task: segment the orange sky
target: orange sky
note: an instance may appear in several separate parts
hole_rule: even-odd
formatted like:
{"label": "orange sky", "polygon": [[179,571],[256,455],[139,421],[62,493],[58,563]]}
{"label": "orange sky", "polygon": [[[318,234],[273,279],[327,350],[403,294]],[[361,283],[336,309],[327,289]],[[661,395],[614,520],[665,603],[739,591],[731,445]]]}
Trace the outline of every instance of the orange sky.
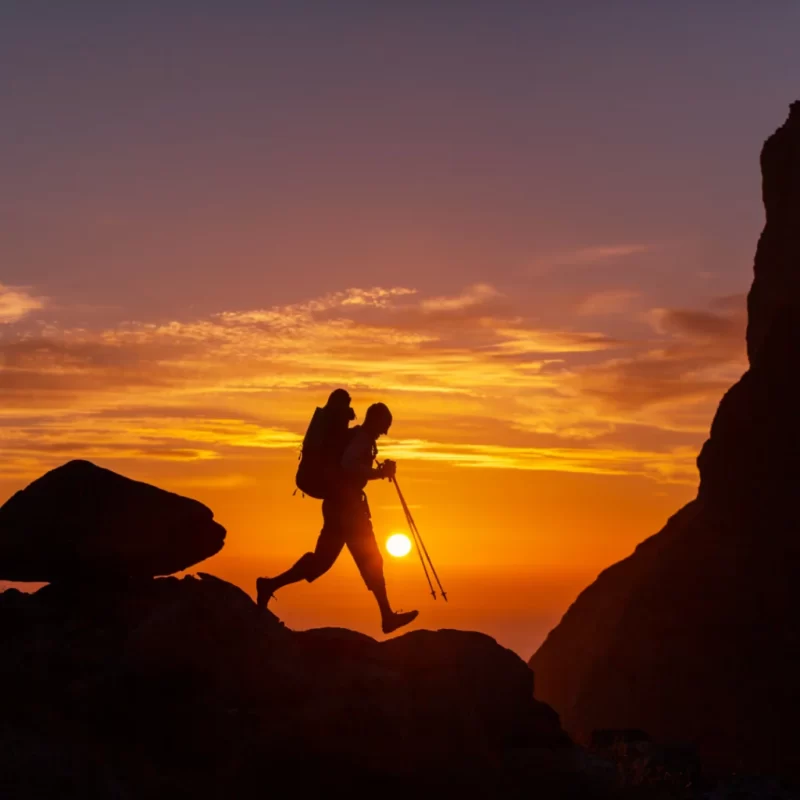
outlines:
{"label": "orange sky", "polygon": [[[8,80],[0,82],[0,104],[11,124],[0,127],[0,502],[43,472],[71,458],[83,458],[205,501],[229,531],[224,552],[203,567],[253,590],[256,575],[277,572],[312,545],[320,525],[318,503],[291,496],[298,446],[310,415],[335,386],[347,386],[361,415],[375,399],[389,403],[396,422],[381,451],[398,459],[402,484],[452,602],[430,600],[418,561],[386,559],[390,593],[396,606],[421,608],[420,625],[479,628],[528,657],[582,587],[662,525],[696,491],[695,459],[721,395],[744,370],[745,301],[762,214],[757,152],[796,98],[798,5],[733,3],[728,14],[704,4],[446,4],[421,10],[416,5],[193,3],[193,14],[145,0],[132,6],[88,4],[40,13],[31,3],[0,10],[0,47]],[[378,635],[377,613],[346,554],[328,577],[281,592],[276,610],[291,626],[346,625]],[[369,493],[380,539],[404,526],[392,487],[380,482]]]}
{"label": "orange sky", "polygon": [[[3,292],[8,327],[38,315],[47,338],[28,332],[6,344],[4,378],[8,402],[1,412],[5,494],[68,458],[81,457],[207,502],[230,532],[224,553],[203,566],[252,590],[255,576],[279,571],[312,545],[319,526],[319,503],[292,496],[298,446],[309,414],[335,384],[349,386],[360,414],[378,397],[388,402],[397,420],[381,452],[398,460],[404,489],[452,601],[447,607],[426,597],[421,567],[413,558],[386,561],[395,604],[422,607],[422,625],[483,628],[523,653],[533,649],[576,592],[604,566],[625,555],[691,496],[697,478],[693,460],[719,396],[742,368],[742,309],[739,300],[691,315],[653,309],[633,311],[629,297],[610,308],[601,296],[586,302],[564,329],[540,328],[507,296],[485,283],[429,298],[408,287],[353,289],[296,304],[160,324],[124,323],[105,329],[61,328],[47,324],[48,302],[18,289]],[[290,625],[341,624],[376,633],[376,612],[347,558],[316,587],[295,587],[280,594],[280,613]],[[370,491],[376,529],[381,539],[405,526],[392,486],[379,482]],[[604,331],[609,315],[637,316],[641,339],[622,340]]]}

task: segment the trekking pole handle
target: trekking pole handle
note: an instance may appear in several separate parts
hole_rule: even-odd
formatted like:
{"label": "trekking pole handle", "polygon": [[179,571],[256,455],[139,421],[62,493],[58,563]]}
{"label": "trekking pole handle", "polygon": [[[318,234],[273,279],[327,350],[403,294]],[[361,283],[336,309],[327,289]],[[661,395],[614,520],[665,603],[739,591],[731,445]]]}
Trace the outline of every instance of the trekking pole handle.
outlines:
{"label": "trekking pole handle", "polygon": [[385,478],[392,482],[393,482],[397,467],[396,462],[390,459],[386,459],[382,462],[378,462],[378,467],[381,473],[381,479]]}

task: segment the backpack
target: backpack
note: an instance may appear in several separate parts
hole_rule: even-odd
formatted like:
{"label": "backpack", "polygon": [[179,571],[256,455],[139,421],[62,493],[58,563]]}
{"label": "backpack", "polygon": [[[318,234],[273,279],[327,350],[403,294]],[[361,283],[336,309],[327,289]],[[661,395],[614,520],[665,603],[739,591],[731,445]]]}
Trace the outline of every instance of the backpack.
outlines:
{"label": "backpack", "polygon": [[341,460],[344,449],[354,429],[345,427],[338,430],[334,420],[326,409],[317,407],[308,426],[303,442],[295,482],[297,487],[303,494],[316,499],[325,499],[334,486],[339,473]]}

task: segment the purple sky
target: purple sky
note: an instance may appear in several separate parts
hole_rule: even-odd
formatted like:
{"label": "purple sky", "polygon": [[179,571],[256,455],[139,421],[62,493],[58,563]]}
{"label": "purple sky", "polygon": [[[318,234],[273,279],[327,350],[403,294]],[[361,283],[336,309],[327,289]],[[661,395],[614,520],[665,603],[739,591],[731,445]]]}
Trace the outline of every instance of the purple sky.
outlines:
{"label": "purple sky", "polygon": [[[4,124],[0,130],[0,277],[6,285],[29,285],[62,303],[121,307],[119,314],[150,318],[291,301],[349,286],[407,283],[439,293],[490,277],[498,288],[534,295],[557,293],[578,280],[589,290],[616,280],[655,291],[668,305],[698,292],[696,274],[703,271],[708,295],[743,290],[760,218],[756,152],[800,90],[800,59],[796,46],[800,7],[790,0],[766,3],[443,3],[439,4],[299,3],[139,3],[124,10],[111,4],[8,3],[0,10],[1,96]],[[542,276],[529,267],[561,251],[631,243],[661,246],[660,256],[594,277],[561,269]]]}

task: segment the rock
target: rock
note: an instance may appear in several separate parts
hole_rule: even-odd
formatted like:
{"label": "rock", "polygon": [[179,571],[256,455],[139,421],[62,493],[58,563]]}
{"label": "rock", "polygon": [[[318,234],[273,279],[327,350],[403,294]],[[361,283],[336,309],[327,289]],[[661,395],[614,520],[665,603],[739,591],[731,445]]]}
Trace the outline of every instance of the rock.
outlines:
{"label": "rock", "polygon": [[719,512],[735,517],[743,513],[763,519],[767,513],[779,524],[797,525],[800,515],[795,497],[800,471],[797,446],[800,441],[800,421],[796,412],[796,366],[800,349],[800,102],[793,103],[788,120],[764,145],[761,158],[766,224],[758,242],[754,267],[754,280],[748,296],[747,349],[751,368],[723,399],[698,460],[701,477],[699,494]]}
{"label": "rock", "polygon": [[0,579],[39,582],[115,580],[121,576],[148,577],[181,571],[217,553],[224,545],[225,529],[214,520],[210,509],[198,502],[122,476],[84,461],[72,461],[46,474],[12,497],[0,510]]}
{"label": "rock", "polygon": [[698,796],[689,792],[693,787],[699,788],[701,784],[706,784],[705,789],[714,787],[705,780],[695,752],[691,747],[653,743],[645,732],[634,730],[602,730],[592,732],[590,751],[591,755],[614,765],[617,776],[617,785],[630,789],[649,787],[658,787],[666,796]]}
{"label": "rock", "polygon": [[595,729],[641,728],[661,742],[679,741],[696,747],[704,763],[723,769],[800,773],[800,693],[796,689],[800,667],[800,459],[800,418],[797,413],[797,368],[800,363],[800,104],[794,103],[787,122],[766,142],[762,155],[763,193],[767,219],[756,253],[754,282],[748,299],[749,317],[747,339],[750,369],[723,398],[698,461],[701,477],[698,497],[670,519],[662,531],[639,545],[630,557],[604,571],[578,598],[529,663],[537,675],[537,696],[557,709],[567,730],[582,741]]}
{"label": "rock", "polygon": [[797,221],[800,216],[800,165],[797,148],[800,137],[800,101],[791,104],[789,118],[766,142],[761,153],[762,197],[766,213],[766,224],[758,243],[754,268],[754,279],[748,298],[748,321],[747,340],[748,354],[751,364],[757,364],[760,349],[768,334],[773,321],[785,310],[796,312],[800,301],[800,270],[797,263],[800,258],[800,238],[797,233]]}
{"label": "rock", "polygon": [[611,750],[620,746],[638,745],[644,743],[650,743],[651,739],[647,733],[643,731],[634,729],[622,730],[601,729],[593,731],[591,735],[591,746],[593,750]]}
{"label": "rock", "polygon": [[596,796],[581,775],[570,771],[572,745],[551,709],[533,698],[533,676],[524,661],[485,635],[460,631],[416,631],[385,642],[343,629],[291,632],[271,612],[258,608],[241,589],[211,576],[124,581],[113,586],[52,584],[31,595],[16,595],[0,606],[6,615],[16,613],[21,623],[1,631],[4,655],[0,662],[0,794],[23,798],[54,792],[70,776],[65,792],[84,797],[96,779],[129,797],[247,797],[285,791],[304,796],[335,789],[359,796],[378,790],[382,797],[529,796],[530,780],[536,780],[542,796]]}

